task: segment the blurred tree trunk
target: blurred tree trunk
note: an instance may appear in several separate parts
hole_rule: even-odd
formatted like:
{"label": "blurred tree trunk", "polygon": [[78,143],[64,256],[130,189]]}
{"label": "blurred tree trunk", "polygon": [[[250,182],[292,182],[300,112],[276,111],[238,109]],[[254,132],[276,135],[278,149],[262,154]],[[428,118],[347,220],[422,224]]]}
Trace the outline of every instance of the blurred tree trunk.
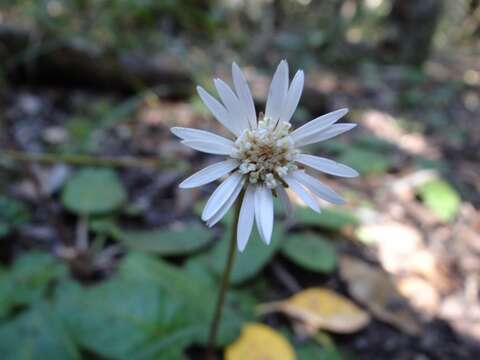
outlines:
{"label": "blurred tree trunk", "polygon": [[471,29],[470,33],[474,36],[480,36],[480,0],[471,0],[468,13],[468,17],[467,21],[466,26],[471,28]]}
{"label": "blurred tree trunk", "polygon": [[14,83],[24,83],[86,87],[98,90],[113,90],[130,93],[140,91],[147,87],[156,87],[168,98],[183,98],[191,95],[194,88],[190,73],[179,64],[174,58],[161,54],[157,57],[127,54],[115,56],[96,49],[77,46],[71,43],[58,41],[49,47],[42,47],[43,42],[39,40],[35,44],[31,40],[34,36],[29,32],[16,28],[0,25],[0,74]]}
{"label": "blurred tree trunk", "polygon": [[392,7],[387,19],[387,36],[381,44],[381,48],[386,56],[386,60],[390,62],[398,62],[418,66],[428,59],[433,39],[437,25],[441,17],[443,5],[443,0],[392,0]]}

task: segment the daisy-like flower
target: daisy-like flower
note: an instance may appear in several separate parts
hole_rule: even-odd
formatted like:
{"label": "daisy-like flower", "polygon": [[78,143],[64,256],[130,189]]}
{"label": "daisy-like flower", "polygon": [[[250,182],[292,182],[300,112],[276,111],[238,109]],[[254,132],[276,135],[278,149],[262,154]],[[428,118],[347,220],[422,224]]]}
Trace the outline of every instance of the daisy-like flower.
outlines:
{"label": "daisy-like flower", "polygon": [[225,160],[206,167],[183,181],[179,188],[192,188],[204,185],[226,176],[210,197],[205,206],[201,218],[211,227],[221,220],[244,190],[237,227],[237,245],[239,250],[243,251],[249,239],[254,221],[262,240],[267,244],[270,243],[274,221],[273,196],[279,196],[287,208],[291,208],[285,189],[290,187],[313,211],[320,212],[319,198],[334,204],[344,204],[342,197],[329,187],[307,173],[307,167],[331,175],[343,177],[354,177],[358,175],[357,171],[347,166],[328,159],[308,154],[300,150],[304,146],[326,140],[354,128],[355,124],[346,123],[334,124],[347,113],[349,109],[341,109],[319,117],[292,131],[290,121],[299,101],[304,86],[304,74],[302,70],[297,71],[290,85],[288,63],[284,60],[279,64],[271,82],[264,115],[257,116],[252,95],[246,80],[240,68],[233,62],[232,68],[234,91],[223,80],[215,79],[214,84],[222,102],[214,98],[201,87],[197,87],[198,94],[213,115],[231,134],[231,139],[207,131],[190,128],[175,127],[170,130],[182,140],[183,144],[201,152],[225,156]]}

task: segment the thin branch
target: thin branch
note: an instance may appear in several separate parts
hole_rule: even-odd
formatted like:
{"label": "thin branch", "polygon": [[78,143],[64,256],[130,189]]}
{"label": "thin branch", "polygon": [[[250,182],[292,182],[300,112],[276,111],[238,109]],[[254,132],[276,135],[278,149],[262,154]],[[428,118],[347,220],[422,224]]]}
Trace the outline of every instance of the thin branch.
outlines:
{"label": "thin branch", "polygon": [[154,168],[163,168],[180,164],[179,160],[173,158],[169,159],[136,158],[132,157],[121,157],[117,158],[111,157],[102,157],[74,154],[52,154],[50,153],[44,154],[24,152],[13,150],[0,150],[0,158],[4,157],[19,162],[32,162],[44,164],[48,164],[63,163],[72,165],[87,166],[125,167]]}

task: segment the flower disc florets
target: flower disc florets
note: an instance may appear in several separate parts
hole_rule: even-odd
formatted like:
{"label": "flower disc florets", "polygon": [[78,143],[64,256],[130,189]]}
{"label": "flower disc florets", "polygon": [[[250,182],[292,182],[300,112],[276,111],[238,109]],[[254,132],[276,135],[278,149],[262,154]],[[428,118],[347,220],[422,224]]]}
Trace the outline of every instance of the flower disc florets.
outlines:
{"label": "flower disc florets", "polygon": [[245,130],[239,138],[235,141],[236,150],[231,156],[242,161],[239,170],[242,174],[248,175],[249,182],[253,184],[265,184],[268,188],[272,189],[278,186],[283,181],[281,179],[291,171],[298,169],[294,162],[295,157],[299,152],[294,147],[293,141],[289,135],[291,124],[286,122],[273,121],[269,118],[264,118],[258,122],[258,126],[254,129]]}

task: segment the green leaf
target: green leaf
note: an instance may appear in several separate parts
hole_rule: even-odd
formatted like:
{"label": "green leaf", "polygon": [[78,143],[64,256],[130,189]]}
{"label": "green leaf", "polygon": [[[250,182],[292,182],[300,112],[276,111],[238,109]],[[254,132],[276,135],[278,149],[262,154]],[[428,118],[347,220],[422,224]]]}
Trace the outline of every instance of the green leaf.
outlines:
{"label": "green leaf", "polygon": [[5,360],[41,360],[45,359],[54,360],[61,360],[80,359],[80,355],[75,345],[72,340],[68,335],[64,326],[51,304],[41,303],[36,305],[33,309],[21,314],[11,321],[4,323],[0,327],[0,348],[1,358]]}
{"label": "green leaf", "polygon": [[355,145],[365,148],[369,150],[386,153],[392,151],[394,147],[393,144],[383,139],[376,136],[370,135],[364,135],[362,136],[357,136],[355,140]]}
{"label": "green leaf", "polygon": [[217,282],[216,283],[216,278],[207,264],[202,259],[200,255],[195,257],[191,257],[187,260],[182,268],[188,273],[204,282],[205,284],[209,284],[212,288],[216,286]]}
{"label": "green leaf", "polygon": [[433,180],[424,184],[418,188],[418,193],[425,204],[441,219],[445,221],[451,220],[455,217],[459,210],[461,200],[457,191],[447,182],[443,180]]}
{"label": "green leaf", "polygon": [[291,234],[284,242],[281,249],[282,253],[293,262],[302,267],[308,270],[316,272],[330,272],[334,270],[336,263],[336,253],[335,249],[327,239],[319,235],[298,233],[296,234]]}
{"label": "green leaf", "polygon": [[21,202],[17,200],[4,196],[0,195],[0,238],[7,235],[12,229],[21,225],[25,223],[29,220],[30,216],[29,212],[26,206]]}
{"label": "green leaf", "polygon": [[33,304],[40,301],[46,297],[49,285],[55,280],[66,277],[67,271],[65,266],[49,254],[37,252],[31,252],[18,258],[10,270],[0,274],[0,317],[8,313],[13,306]]}
{"label": "green leaf", "polygon": [[122,231],[118,225],[116,221],[114,216],[110,215],[99,215],[101,216],[96,216],[89,218],[89,229],[97,234],[106,235],[113,237],[114,239],[118,239]]}
{"label": "green leaf", "polygon": [[[281,229],[277,224],[274,228],[270,245],[266,245],[260,238],[257,232],[253,231],[250,239],[243,254],[236,249],[237,252],[230,279],[231,283],[237,285],[254,277],[267,265],[278,249],[281,242]],[[209,253],[200,255],[200,259],[209,266],[213,273],[220,277],[223,272],[230,242],[231,236],[230,231],[226,231],[224,235]]]}
{"label": "green leaf", "polygon": [[324,208],[320,214],[313,211],[308,208],[303,208],[299,207],[295,210],[295,214],[299,222],[305,225],[316,226],[330,230],[337,231],[348,225],[358,225],[358,220],[352,213],[347,210]]}
{"label": "green leaf", "polygon": [[202,225],[195,224],[193,225],[186,225],[179,229],[173,230],[167,230],[163,229],[140,231],[119,231],[117,239],[132,249],[141,251],[150,252],[165,256],[174,255],[184,255],[195,251],[206,245],[212,238],[212,234],[209,229]]}
{"label": "green leaf", "polygon": [[372,175],[381,174],[386,172],[390,169],[392,162],[390,158],[378,152],[367,150],[357,147],[355,147],[346,149],[336,160],[352,167],[358,171],[362,174],[367,174]]}
{"label": "green leaf", "polygon": [[182,302],[167,296],[160,288],[147,281],[135,281],[119,276],[114,279],[93,287],[86,289],[74,283],[66,283],[58,290],[56,303],[63,320],[76,341],[83,347],[103,357],[118,359],[157,359],[163,356],[168,359],[181,358],[182,350],[193,342],[199,331],[199,326],[186,317]]}
{"label": "green leaf", "polygon": [[78,214],[93,214],[109,212],[118,208],[123,204],[126,199],[126,192],[121,182],[115,172],[109,169],[84,169],[77,172],[67,183],[62,194],[62,200],[64,205],[71,211]]}
{"label": "green leaf", "polygon": [[[185,302],[185,307],[182,312],[187,316],[193,318],[200,327],[196,342],[206,344],[209,326],[212,318],[218,289],[202,277],[197,277],[192,274],[163,261],[141,253],[132,253],[127,256],[119,270],[124,278],[132,279],[135,281],[143,280],[155,285],[178,302]],[[221,324],[217,341],[219,345],[224,345],[234,340],[238,334],[244,320],[244,316],[233,310],[230,305],[230,301],[227,301],[224,310]]]}
{"label": "green leaf", "polygon": [[315,344],[307,344],[302,346],[295,349],[297,356],[298,360],[309,360],[313,359],[322,360],[345,360],[344,356],[333,346],[329,346],[321,347]]}

